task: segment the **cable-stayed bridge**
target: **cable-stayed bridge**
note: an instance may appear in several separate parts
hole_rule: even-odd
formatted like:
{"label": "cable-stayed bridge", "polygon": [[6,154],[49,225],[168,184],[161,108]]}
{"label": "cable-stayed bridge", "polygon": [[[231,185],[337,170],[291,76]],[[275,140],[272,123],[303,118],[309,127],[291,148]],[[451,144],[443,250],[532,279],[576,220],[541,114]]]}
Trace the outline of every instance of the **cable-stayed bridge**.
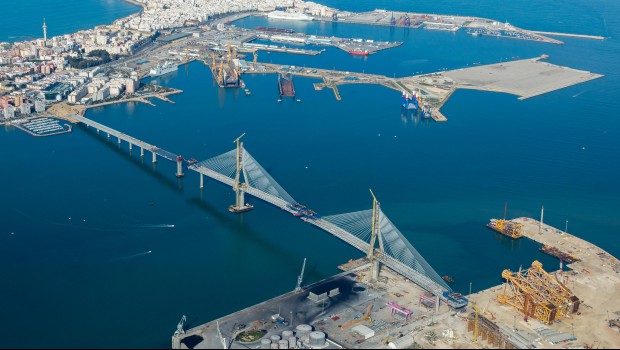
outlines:
{"label": "cable-stayed bridge", "polygon": [[[235,140],[236,148],[230,151],[201,162],[191,162],[187,168],[200,174],[200,187],[204,187],[204,175],[231,187],[235,193],[235,203],[229,206],[230,212],[242,212],[250,210],[254,207],[245,202],[245,193],[258,198],[279,208],[331,234],[365,253],[372,264],[373,278],[378,278],[381,263],[383,264],[455,308],[465,307],[469,301],[458,293],[454,292],[396,227],[380,208],[380,204],[373,195],[373,209],[323,217],[294,200],[256,160],[251,154],[243,148],[242,135]],[[117,138],[119,143],[126,141],[131,149],[133,144],[141,147],[141,156],[144,156],[144,148],[152,152],[154,163],[157,155],[177,163],[177,177],[183,177],[183,158],[172,153],[129,136],[81,116],[71,117],[88,126],[104,132]]]}

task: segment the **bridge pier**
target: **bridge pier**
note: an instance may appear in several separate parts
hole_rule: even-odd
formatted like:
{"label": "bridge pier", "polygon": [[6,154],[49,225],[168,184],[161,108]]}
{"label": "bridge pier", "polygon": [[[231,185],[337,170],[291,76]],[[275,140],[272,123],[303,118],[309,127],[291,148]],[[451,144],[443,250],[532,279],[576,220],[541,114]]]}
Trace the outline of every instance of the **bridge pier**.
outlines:
{"label": "bridge pier", "polygon": [[140,156],[143,157],[144,157],[144,148],[142,147],[140,147]]}
{"label": "bridge pier", "polygon": [[380,268],[380,262],[378,259],[374,259],[372,263],[372,280],[378,280],[379,276]]}
{"label": "bridge pier", "polygon": [[96,128],[97,134],[99,134],[100,130],[98,128],[97,130]]}
{"label": "bridge pier", "polygon": [[185,173],[184,175],[182,167],[183,158],[180,156],[176,158],[177,166],[177,170],[176,177],[179,178],[184,177]]}
{"label": "bridge pier", "polygon": [[120,145],[122,140],[121,139],[119,136],[117,139],[118,140],[118,144]]}
{"label": "bridge pier", "polygon": [[133,146],[133,145],[130,141],[129,143],[129,150],[132,150]]}
{"label": "bridge pier", "polygon": [[110,135],[108,132],[107,134],[107,138],[109,141],[110,137]]}
{"label": "bridge pier", "polygon": [[203,174],[201,172],[200,174],[200,188],[203,188],[204,186]]}
{"label": "bridge pier", "polygon": [[157,161],[157,156],[155,152],[153,150],[152,155],[152,163],[156,163]]}

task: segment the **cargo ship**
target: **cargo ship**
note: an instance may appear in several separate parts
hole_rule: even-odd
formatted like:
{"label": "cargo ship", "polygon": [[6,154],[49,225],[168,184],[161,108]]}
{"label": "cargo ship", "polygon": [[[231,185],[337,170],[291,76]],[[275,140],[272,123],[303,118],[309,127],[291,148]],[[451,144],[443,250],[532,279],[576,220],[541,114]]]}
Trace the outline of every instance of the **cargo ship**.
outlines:
{"label": "cargo ship", "polygon": [[150,76],[153,77],[161,76],[172,72],[177,71],[177,67],[174,63],[166,61],[163,65],[158,65],[150,70]]}
{"label": "cargo ship", "polygon": [[271,19],[297,20],[308,21],[314,20],[314,18],[305,14],[301,13],[290,12],[280,11],[273,11],[269,13],[267,17]]}
{"label": "cargo ship", "polygon": [[352,55],[363,56],[368,56],[369,54],[370,53],[366,50],[351,50],[347,52]]}
{"label": "cargo ship", "polygon": [[295,91],[292,78],[292,75],[288,74],[279,74],[278,79],[279,93],[281,97],[294,97],[295,95]]}
{"label": "cargo ship", "polygon": [[521,223],[517,223],[502,219],[491,219],[489,223],[486,226],[491,229],[511,238],[516,239],[523,237],[523,226]]}
{"label": "cargo ship", "polygon": [[547,245],[543,244],[539,249],[540,251],[544,253],[555,257],[568,264],[580,261],[580,259],[568,253],[563,252],[557,248]]}

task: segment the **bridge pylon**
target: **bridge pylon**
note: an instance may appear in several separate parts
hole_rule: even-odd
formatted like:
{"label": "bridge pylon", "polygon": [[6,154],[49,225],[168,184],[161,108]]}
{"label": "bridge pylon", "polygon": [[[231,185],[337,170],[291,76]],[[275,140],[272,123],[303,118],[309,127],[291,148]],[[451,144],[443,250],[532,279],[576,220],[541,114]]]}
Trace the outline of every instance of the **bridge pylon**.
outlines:
{"label": "bridge pylon", "polygon": [[[244,143],[239,140],[246,134],[244,133],[233,142],[236,143],[236,170],[235,181],[233,185],[233,189],[235,192],[235,204],[229,206],[229,211],[235,213],[239,213],[251,210],[253,207],[252,205],[245,203],[245,190],[249,185],[245,182],[249,180],[244,164],[243,159],[243,155],[244,151],[243,144]],[[241,183],[241,175],[243,175],[243,183]]]}
{"label": "bridge pylon", "polygon": [[375,259],[375,249],[377,237],[378,235],[379,247],[380,252],[384,252],[383,242],[383,238],[381,234],[380,225],[380,217],[381,213],[380,208],[380,204],[370,188],[370,192],[373,198],[372,224],[371,231],[371,237],[369,249],[367,255],[367,257],[370,261],[372,265],[372,279],[377,280],[379,276],[380,267],[380,263],[379,259]]}

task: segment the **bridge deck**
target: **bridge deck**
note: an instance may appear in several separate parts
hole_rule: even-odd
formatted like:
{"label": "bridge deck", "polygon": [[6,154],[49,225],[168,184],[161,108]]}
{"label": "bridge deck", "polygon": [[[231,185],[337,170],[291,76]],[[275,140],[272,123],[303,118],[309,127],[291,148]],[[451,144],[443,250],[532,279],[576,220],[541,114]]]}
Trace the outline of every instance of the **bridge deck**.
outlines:
{"label": "bridge deck", "polygon": [[[443,295],[446,289],[425,276],[395,259],[377,250],[376,258],[384,264],[421,287],[435,295],[439,295],[442,300],[449,302]],[[370,244],[362,240],[343,229],[325,220],[320,219],[308,219],[307,222],[329,233],[354,247],[364,253],[368,252]],[[245,192],[292,214],[296,212],[289,207],[292,204],[282,199],[260,190],[253,187],[246,187]],[[188,168],[218,181],[232,187],[235,184],[233,179],[200,165],[193,165]]]}
{"label": "bridge deck", "polygon": [[[377,251],[375,256],[381,262],[396,272],[407,278],[432,294],[440,296],[441,299],[456,307],[464,306],[450,301],[444,297],[444,292],[451,292],[421,273],[380,251]],[[95,128],[130,143],[148,150],[164,158],[172,161],[176,161],[177,155],[135,138],[79,115],[73,116],[76,121]],[[354,247],[364,253],[368,252],[370,244],[360,239],[354,235],[330,222],[317,217],[316,219],[305,219],[305,221],[331,234]],[[244,189],[245,193],[249,194],[292,214],[297,212],[291,208],[292,203],[256,188],[249,186]],[[192,164],[187,169],[192,170],[222,183],[230,187],[234,186],[235,180],[227,176],[206,167],[200,164]]]}
{"label": "bridge deck", "polygon": [[120,132],[116,130],[80,115],[71,115],[71,118],[78,122],[83,124],[89,126],[132,144],[147,150],[155,153],[163,158],[167,159],[171,161],[176,161],[178,156],[172,153],[133,137]]}

